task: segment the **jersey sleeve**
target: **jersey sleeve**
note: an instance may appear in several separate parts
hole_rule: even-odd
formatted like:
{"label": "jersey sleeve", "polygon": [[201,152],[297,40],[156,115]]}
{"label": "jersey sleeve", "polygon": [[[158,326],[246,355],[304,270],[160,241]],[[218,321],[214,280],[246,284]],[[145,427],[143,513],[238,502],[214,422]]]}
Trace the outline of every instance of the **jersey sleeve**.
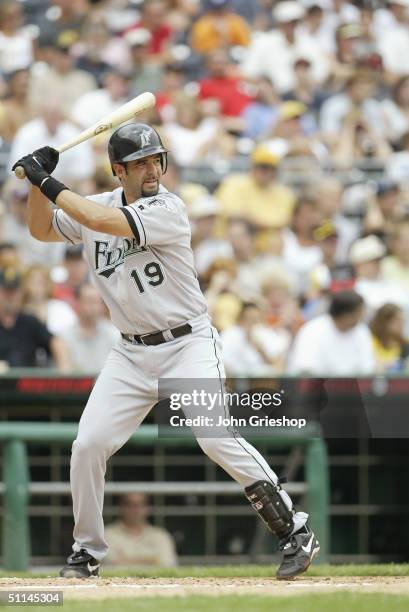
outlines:
{"label": "jersey sleeve", "polygon": [[74,220],[61,209],[54,210],[52,224],[54,229],[64,242],[75,245],[83,242],[82,235],[81,224]]}
{"label": "jersey sleeve", "polygon": [[161,193],[157,196],[138,200],[134,203],[120,209],[126,217],[133,233],[140,246],[150,246],[170,244],[181,241],[184,237],[190,240],[190,228],[184,206],[180,199],[172,194],[165,194]]}

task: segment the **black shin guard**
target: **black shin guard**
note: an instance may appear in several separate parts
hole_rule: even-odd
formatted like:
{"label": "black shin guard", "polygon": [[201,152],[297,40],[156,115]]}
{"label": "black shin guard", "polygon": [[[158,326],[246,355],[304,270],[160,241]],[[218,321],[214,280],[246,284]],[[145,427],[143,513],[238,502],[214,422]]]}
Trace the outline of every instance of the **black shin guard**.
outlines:
{"label": "black shin guard", "polygon": [[245,488],[245,493],[253,508],[259,515],[273,534],[277,535],[280,539],[289,535],[294,527],[293,515],[293,511],[288,509],[279,492],[281,488],[279,484],[275,485],[266,481],[258,481],[250,486]]}

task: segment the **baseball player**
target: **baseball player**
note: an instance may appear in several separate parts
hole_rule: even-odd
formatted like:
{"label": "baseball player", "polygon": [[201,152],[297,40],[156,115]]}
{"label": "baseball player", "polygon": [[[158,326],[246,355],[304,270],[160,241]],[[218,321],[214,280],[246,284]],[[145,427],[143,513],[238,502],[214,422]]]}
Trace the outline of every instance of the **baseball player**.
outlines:
{"label": "baseball player", "polygon": [[[96,382],[80,420],[77,437],[72,447],[70,476],[75,524],[73,551],[59,574],[64,577],[98,577],[100,565],[107,552],[103,519],[104,479],[107,461],[131,436],[158,400],[158,379],[206,378],[222,382],[225,376],[218,333],[211,323],[195,271],[192,251],[190,227],[184,202],[159,184],[167,166],[167,152],[157,132],[149,124],[131,123],[118,128],[110,138],[108,150],[112,170],[121,185],[110,192],[82,198],[50,175],[58,163],[58,152],[47,146],[18,160],[13,167],[22,166],[32,186],[28,201],[28,223],[32,236],[43,241],[64,241],[70,244],[82,243],[92,279],[108,307],[113,322],[121,333],[121,338],[113,348]],[[278,536],[283,557],[276,576],[281,579],[291,578],[305,571],[319,551],[319,543],[307,523],[308,514],[295,511],[289,495],[281,488],[277,476],[257,450],[237,433],[226,428],[224,436],[204,436],[197,439],[201,449],[243,487],[246,497],[272,533]],[[222,417],[225,406],[221,405],[215,409]]]}

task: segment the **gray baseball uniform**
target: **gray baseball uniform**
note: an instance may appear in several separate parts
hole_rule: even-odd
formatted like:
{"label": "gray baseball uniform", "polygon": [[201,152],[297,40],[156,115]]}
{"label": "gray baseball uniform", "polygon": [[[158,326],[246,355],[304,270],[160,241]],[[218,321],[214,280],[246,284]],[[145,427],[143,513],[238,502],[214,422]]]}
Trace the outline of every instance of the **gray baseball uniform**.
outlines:
{"label": "gray baseball uniform", "polygon": [[[92,200],[109,207],[122,207],[134,235],[134,239],[122,238],[91,231],[73,220],[61,209],[54,212],[53,227],[62,240],[76,244],[82,241],[91,276],[109,309],[113,322],[123,334],[141,334],[163,331],[168,342],[153,346],[134,344],[125,339],[119,340],[112,350],[97,380],[80,420],[78,435],[72,446],[71,483],[75,523],[73,551],[84,548],[98,560],[102,560],[108,549],[104,536],[104,526],[102,516],[106,462],[131,436],[158,400],[158,379],[214,378],[220,385],[225,377],[218,334],[210,321],[194,268],[193,254],[190,247],[190,227],[185,207],[180,198],[161,187],[157,196],[145,197],[127,206],[121,187],[112,192],[91,196]],[[226,430],[224,436],[196,438],[203,451],[245,488],[262,479],[277,483],[277,477],[257,450],[236,433]],[[187,323],[191,325],[193,333],[174,339],[167,330]],[[307,514],[299,512],[294,515],[294,533],[307,522]],[[280,491],[287,508],[292,508],[292,503],[286,492]],[[213,417],[223,416],[224,406],[215,406]]]}

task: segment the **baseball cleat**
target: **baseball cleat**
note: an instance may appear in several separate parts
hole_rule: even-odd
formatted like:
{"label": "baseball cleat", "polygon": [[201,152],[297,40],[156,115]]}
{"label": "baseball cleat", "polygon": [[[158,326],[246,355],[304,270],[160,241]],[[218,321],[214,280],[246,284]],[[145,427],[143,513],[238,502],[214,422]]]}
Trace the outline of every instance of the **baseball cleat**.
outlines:
{"label": "baseball cleat", "polygon": [[83,548],[79,551],[72,554],[67,558],[67,563],[60,571],[60,576],[66,578],[90,578],[99,576],[100,563]]}
{"label": "baseball cleat", "polygon": [[320,550],[320,545],[313,532],[305,525],[302,530],[288,537],[281,540],[279,544],[279,548],[283,553],[283,558],[276,575],[277,579],[291,579],[307,570],[313,560],[318,554]]}

